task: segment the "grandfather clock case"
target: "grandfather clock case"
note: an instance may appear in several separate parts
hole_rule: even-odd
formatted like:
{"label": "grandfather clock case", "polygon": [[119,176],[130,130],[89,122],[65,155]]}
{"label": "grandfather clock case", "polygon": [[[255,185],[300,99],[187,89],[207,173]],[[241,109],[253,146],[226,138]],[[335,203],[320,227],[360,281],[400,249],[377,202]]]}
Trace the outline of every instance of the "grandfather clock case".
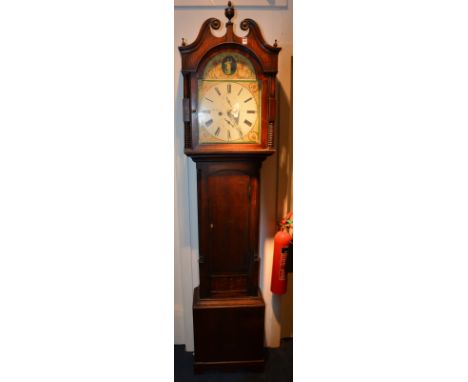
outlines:
{"label": "grandfather clock case", "polygon": [[196,162],[198,203],[199,255],[200,285],[194,289],[193,304],[194,343],[194,372],[201,372],[208,368],[236,369],[241,367],[262,370],[265,362],[264,333],[265,306],[259,286],[259,244],[260,168],[265,158],[274,153],[274,141],[276,110],[276,81],[279,47],[266,43],[256,22],[247,18],[240,23],[240,29],[245,32],[240,36],[234,33],[232,19],[235,14],[230,1],[224,13],[227,18],[225,35],[216,37],[211,31],[220,29],[221,23],[217,18],[209,18],[203,23],[195,41],[189,45],[182,39],[180,50],[184,83],[183,113],[185,144],[184,152]]}

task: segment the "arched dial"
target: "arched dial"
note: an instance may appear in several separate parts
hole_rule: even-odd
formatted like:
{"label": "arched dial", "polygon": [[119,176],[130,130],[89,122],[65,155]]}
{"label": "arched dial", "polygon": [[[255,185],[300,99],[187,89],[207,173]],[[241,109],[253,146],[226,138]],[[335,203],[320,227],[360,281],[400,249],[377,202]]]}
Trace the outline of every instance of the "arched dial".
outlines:
{"label": "arched dial", "polygon": [[202,96],[199,101],[198,119],[201,128],[205,128],[208,133],[213,137],[225,142],[242,142],[250,139],[246,138],[255,126],[258,118],[258,107],[255,97],[246,86],[243,86],[241,82],[214,81],[211,87]]}

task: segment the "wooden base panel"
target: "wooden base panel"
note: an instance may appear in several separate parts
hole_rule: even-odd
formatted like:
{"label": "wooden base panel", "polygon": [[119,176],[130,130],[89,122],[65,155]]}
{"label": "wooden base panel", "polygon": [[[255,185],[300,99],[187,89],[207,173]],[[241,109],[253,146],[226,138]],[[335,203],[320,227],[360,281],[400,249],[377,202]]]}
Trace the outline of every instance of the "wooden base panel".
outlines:
{"label": "wooden base panel", "polygon": [[263,370],[265,359],[264,336],[264,323],[265,305],[260,292],[255,296],[224,299],[219,298],[205,299],[199,299],[198,287],[194,292],[193,314],[195,351],[194,356],[194,371],[200,373],[207,369],[235,370],[243,368],[259,371]]}

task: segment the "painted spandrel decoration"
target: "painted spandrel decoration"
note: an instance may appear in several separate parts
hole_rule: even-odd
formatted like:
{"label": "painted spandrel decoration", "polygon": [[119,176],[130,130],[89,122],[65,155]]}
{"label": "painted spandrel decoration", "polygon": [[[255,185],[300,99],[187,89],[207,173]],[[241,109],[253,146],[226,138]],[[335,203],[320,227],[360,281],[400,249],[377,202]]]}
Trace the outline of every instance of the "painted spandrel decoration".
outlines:
{"label": "painted spandrel decoration", "polygon": [[198,84],[198,103],[200,107],[198,114],[199,124],[199,144],[225,143],[259,143],[261,138],[259,125],[260,117],[261,84],[257,79],[254,68],[247,58],[234,51],[225,51],[212,58],[208,63]]}

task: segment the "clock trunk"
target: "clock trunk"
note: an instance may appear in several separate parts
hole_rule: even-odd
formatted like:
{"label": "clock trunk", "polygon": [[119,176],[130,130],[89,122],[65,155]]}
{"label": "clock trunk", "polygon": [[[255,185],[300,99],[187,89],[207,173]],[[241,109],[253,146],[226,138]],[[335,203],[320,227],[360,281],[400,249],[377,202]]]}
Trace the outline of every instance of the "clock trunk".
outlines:
{"label": "clock trunk", "polygon": [[261,162],[244,159],[233,161],[224,160],[218,161],[207,160],[197,163],[198,194],[200,267],[200,294],[201,298],[214,297],[256,296],[258,287],[258,250],[259,174]]}

